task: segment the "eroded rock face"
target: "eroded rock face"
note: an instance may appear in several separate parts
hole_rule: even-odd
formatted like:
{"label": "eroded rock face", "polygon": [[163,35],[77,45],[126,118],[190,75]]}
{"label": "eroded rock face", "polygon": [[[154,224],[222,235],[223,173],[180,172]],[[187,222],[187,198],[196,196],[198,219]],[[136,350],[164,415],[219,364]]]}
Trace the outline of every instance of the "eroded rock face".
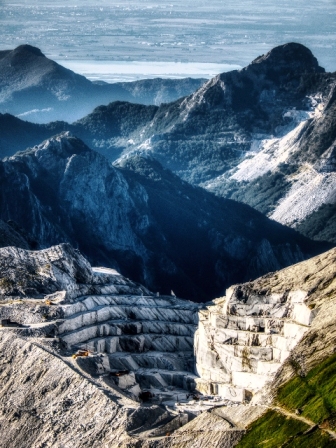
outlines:
{"label": "eroded rock face", "polygon": [[[135,284],[112,269],[102,268],[92,268],[86,259],[69,245],[65,244],[40,251],[27,251],[12,247],[0,249],[1,269],[0,291],[4,300],[0,310],[2,319],[6,319],[5,326],[16,327],[20,335],[34,337],[57,337],[73,354],[79,349],[89,350],[91,354],[90,359],[80,359],[81,367],[89,372],[106,376],[116,385],[135,400],[144,389],[150,389],[168,399],[177,393],[185,394],[195,389],[193,346],[194,333],[197,327],[197,313],[200,306],[194,303],[178,299],[174,296],[156,296],[140,285]],[[12,300],[20,300],[16,303]]]}
{"label": "eroded rock face", "polygon": [[[93,267],[76,251],[66,244],[38,252],[4,248],[1,275],[12,274],[16,283],[27,277],[26,287],[2,290],[0,341],[1,351],[2,409],[0,427],[6,428],[5,448],[14,442],[19,448],[44,442],[60,448],[71,435],[73,446],[94,446],[97,441],[121,448],[130,448],[136,443],[149,447],[195,446],[232,447],[242,438],[247,425],[272,406],[270,382],[275,388],[299,369],[302,375],[320,360],[333,353],[335,340],[335,249],[312,259],[245,284],[236,285],[228,289],[226,296],[203,306],[171,296],[157,296],[111,269]],[[103,428],[106,422],[113,432],[108,429],[97,432],[91,428]],[[146,405],[137,404],[138,397],[149,400]],[[174,432],[170,438],[155,439],[168,433]],[[82,437],[83,425],[89,433]],[[47,259],[51,266],[43,270]],[[85,412],[85,420],[80,418],[80,412]]]}
{"label": "eroded rock face", "polygon": [[77,251],[72,248],[69,244],[64,244],[59,246],[55,246],[49,249],[40,251],[30,251],[14,247],[8,247],[0,249],[0,294],[4,296],[19,296],[23,297],[32,296],[41,296],[64,290],[68,298],[75,294],[73,292],[79,284],[91,283],[93,279],[91,267],[87,260]]}
{"label": "eroded rock face", "polygon": [[136,157],[127,160],[117,168],[113,166],[101,155],[91,150],[80,140],[67,133],[62,133],[24,152],[0,162],[1,186],[0,215],[4,221],[12,220],[18,223],[33,240],[38,248],[43,248],[63,242],[67,242],[80,249],[93,263],[115,268],[125,275],[160,293],[169,294],[172,288],[180,297],[201,301],[221,295],[227,287],[234,283],[256,277],[272,270],[279,269],[325,250],[325,245],[311,242],[289,229],[278,225],[247,206],[216,197],[202,189],[191,186],[163,167],[155,160]]}
{"label": "eroded rock face", "polygon": [[214,305],[200,312],[200,321],[195,340],[196,369],[201,379],[197,380],[197,387],[205,393],[216,393],[228,399],[242,402],[249,401],[269,383],[273,380],[275,374],[302,337],[308,331],[317,311],[311,309],[304,303],[308,293],[301,291],[285,291],[281,294],[252,294],[244,285],[231,288],[225,298],[216,300]]}

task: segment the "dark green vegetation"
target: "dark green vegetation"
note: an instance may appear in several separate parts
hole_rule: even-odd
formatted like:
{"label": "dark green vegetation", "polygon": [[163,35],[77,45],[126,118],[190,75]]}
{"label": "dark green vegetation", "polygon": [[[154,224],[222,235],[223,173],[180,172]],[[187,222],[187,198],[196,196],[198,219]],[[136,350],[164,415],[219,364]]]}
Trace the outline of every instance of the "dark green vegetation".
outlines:
{"label": "dark green vegetation", "polygon": [[328,241],[336,244],[336,204],[324,204],[318,209],[310,215],[296,227],[296,230],[310,238],[320,241]]}
{"label": "dark green vegetation", "polygon": [[257,178],[250,182],[242,182],[230,181],[226,184],[223,184],[216,192],[216,193],[234,200],[245,203],[249,205],[264,214],[270,214],[274,209],[277,203],[284,195],[290,187],[290,183],[286,176],[295,170],[295,168],[287,164],[283,164],[279,166],[277,171],[273,172],[269,172],[264,175]]}
{"label": "dark green vegetation", "polygon": [[289,438],[305,431],[308,429],[308,425],[300,421],[291,419],[275,411],[268,410],[264,415],[251,425],[247,433],[236,447],[243,448],[248,448],[260,446],[267,448],[278,448],[284,444]]}
{"label": "dark green vegetation", "polygon": [[333,355],[313,369],[305,376],[298,376],[279,389],[277,397],[277,402],[282,406],[289,410],[293,411],[299,408],[301,415],[311,420],[317,424],[322,424],[334,430],[336,429],[336,355]]}
{"label": "dark green vegetation", "polygon": [[[269,410],[259,419],[252,423],[246,434],[236,448],[247,448],[261,446],[267,448],[290,447],[309,447],[313,448],[336,447],[336,440],[332,439],[324,429],[336,430],[336,355],[333,355],[314,368],[305,376],[297,376],[279,389],[275,401],[276,405],[292,415],[292,417],[283,414],[275,410]],[[313,423],[309,425],[298,418],[303,417]]]}
{"label": "dark green vegetation", "polygon": [[264,415],[251,425],[247,433],[240,442],[235,446],[238,448],[254,448],[256,447],[271,448],[289,447],[294,448],[305,447],[315,448],[336,447],[336,441],[331,440],[330,436],[319,429],[309,432],[309,425],[299,420],[293,419],[275,411],[269,410]]}

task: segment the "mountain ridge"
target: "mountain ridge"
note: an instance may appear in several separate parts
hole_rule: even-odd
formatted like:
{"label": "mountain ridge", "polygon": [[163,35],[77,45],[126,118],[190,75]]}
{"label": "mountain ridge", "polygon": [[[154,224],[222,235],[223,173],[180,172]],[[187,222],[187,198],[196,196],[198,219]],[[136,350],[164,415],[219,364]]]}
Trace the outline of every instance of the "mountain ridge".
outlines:
{"label": "mountain ridge", "polygon": [[[4,130],[0,139],[0,151],[5,155],[35,144],[57,133],[68,130],[85,141],[87,145],[114,161],[133,155],[152,156],[163,165],[194,185],[198,185],[223,197],[240,201],[250,205],[273,219],[302,231],[307,236],[336,244],[335,229],[333,224],[336,185],[334,155],[335,136],[335,96],[336,74],[324,72],[309,49],[300,44],[290,43],[275,48],[265,55],[258,57],[244,69],[219,75],[206,83],[189,97],[159,106],[143,106],[122,102],[117,102],[98,107],[89,115],[70,125],[64,122],[56,122],[45,125],[37,125],[21,122],[8,115],[0,115]],[[317,221],[323,220],[322,226]]]}
{"label": "mountain ridge", "polygon": [[29,45],[21,45],[13,50],[3,51],[0,56],[0,112],[6,112],[37,122],[44,123],[60,119],[71,122],[83,117],[90,112],[97,106],[116,100],[130,101],[135,103],[154,104],[171,101],[191,93],[201,85],[205,80],[188,78],[180,80],[169,80],[162,79],[144,80],[132,82],[121,82],[112,84],[104,83],[95,83],[47,58],[40,49]]}
{"label": "mountain ridge", "polygon": [[69,242],[78,247],[94,262],[117,268],[131,277],[155,290],[160,288],[167,293],[172,289],[182,296],[200,300],[219,293],[225,286],[237,279],[254,277],[266,272],[294,263],[323,250],[329,246],[314,243],[291,230],[269,220],[246,205],[216,197],[202,189],[191,186],[158,163],[138,157],[124,161],[120,167],[114,167],[101,155],[91,150],[81,140],[64,133],[28,150],[2,161],[0,166],[2,191],[0,203],[1,218],[5,221],[12,220],[22,227],[41,248],[62,242]]}

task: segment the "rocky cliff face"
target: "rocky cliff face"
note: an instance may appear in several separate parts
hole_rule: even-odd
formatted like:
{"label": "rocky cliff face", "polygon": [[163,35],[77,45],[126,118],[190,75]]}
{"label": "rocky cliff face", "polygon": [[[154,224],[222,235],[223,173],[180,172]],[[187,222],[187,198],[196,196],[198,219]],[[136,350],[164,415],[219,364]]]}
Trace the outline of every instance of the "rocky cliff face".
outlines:
{"label": "rocky cliff face", "polygon": [[[99,107],[93,113],[73,124],[60,123],[38,126],[18,121],[8,115],[0,117],[5,129],[0,141],[2,155],[11,154],[15,151],[40,142],[44,138],[67,129],[84,140],[87,144],[112,160],[132,154],[139,154],[145,157],[151,156],[189,182],[200,185],[218,195],[247,203],[263,213],[280,222],[297,228],[309,237],[335,242],[335,229],[333,225],[335,181],[334,176],[335,116],[335,74],[325,73],[309,50],[301,45],[292,43],[277,47],[264,56],[259,57],[244,69],[222,74],[209,81],[187,98],[157,107],[148,107],[125,103],[113,103],[105,107]],[[20,140],[17,139],[18,132],[22,133]]]}
{"label": "rocky cliff face", "polygon": [[310,110],[310,105],[307,96],[309,89],[321,88],[317,81],[324,78],[323,69],[319,67],[315,58],[307,48],[298,44],[288,44],[274,49],[266,55],[257,59],[244,69],[219,75],[208,82],[186,99],[167,105],[161,106],[151,121],[142,129],[142,133],[125,148],[125,152],[135,151],[152,153],[164,164],[186,179],[199,184],[226,172],[230,168],[236,165],[242,154],[249,150],[253,140],[259,136],[279,133],[290,125],[295,126],[296,118],[285,114],[289,109]]}
{"label": "rocky cliff face", "polygon": [[197,361],[196,369],[201,379],[197,381],[197,388],[207,393],[215,393],[229,399],[241,402],[253,400],[272,380],[282,364],[289,356],[291,351],[309,329],[317,313],[317,309],[312,309],[305,303],[308,293],[301,290],[285,290],[281,293],[272,294],[269,290],[266,294],[259,292],[250,291],[248,284],[228,289],[225,298],[219,299],[205,311],[201,312],[199,325],[195,342],[196,357]]}
{"label": "rocky cliff face", "polygon": [[263,273],[289,265],[323,250],[326,246],[313,243],[298,234],[271,221],[247,206],[218,198],[202,189],[193,187],[163,168],[158,162],[138,157],[125,160],[117,167],[113,167],[104,157],[88,148],[82,141],[67,134],[62,134],[20,154],[1,162],[1,216],[4,221],[12,220],[22,227],[41,248],[62,242],[69,242],[80,248],[93,262],[119,268],[124,273],[154,289],[168,294],[172,289],[181,296],[200,301],[221,294],[225,285],[245,279],[254,278]]}
{"label": "rocky cliff face", "polygon": [[96,84],[49,59],[37,48],[27,45],[21,45],[15,49],[0,52],[0,111],[13,114],[37,123],[45,123],[55,120],[63,120],[71,122],[91,112],[96,106],[119,100],[148,104],[159,104],[172,101],[190,94],[198,88],[205,80],[201,79],[166,80],[162,79],[148,80],[137,82],[108,84],[104,83]]}
{"label": "rocky cliff face", "polygon": [[13,246],[20,247],[25,249],[29,249],[33,244],[33,242],[29,240],[29,236],[25,235],[22,229],[18,228],[13,222],[6,223],[0,219],[0,247]]}
{"label": "rocky cliff face", "polygon": [[[1,297],[0,312],[2,326],[0,332],[2,351],[2,379],[6,384],[1,425],[9,424],[11,428],[3,440],[3,447],[14,441],[16,446],[31,446],[42,442],[59,446],[66,443],[70,446],[94,446],[98,443],[110,441],[110,430],[101,431],[102,426],[111,422],[115,439],[110,446],[117,446],[124,439],[132,440],[132,435],[141,434],[159,436],[177,428],[188,421],[188,413],[179,413],[174,407],[179,396],[183,399],[195,389],[193,351],[193,336],[196,328],[199,305],[170,296],[157,296],[111,269],[90,267],[88,261],[69,245],[63,245],[36,252],[11,247],[0,249],[1,267],[0,293]],[[91,412],[82,420],[79,414],[92,405]],[[76,433],[70,443],[65,442],[73,429]],[[139,400],[150,401],[150,406],[139,406]],[[85,444],[80,434],[84,426],[86,431]],[[16,387],[16,382],[21,377],[21,387]],[[33,368],[34,359],[41,367]],[[30,386],[29,398],[24,392]],[[74,423],[74,418],[81,423]]]}
{"label": "rocky cliff face", "polygon": [[303,115],[303,111],[293,110],[287,114],[301,115],[301,121],[292,131],[281,137],[262,140],[251,154],[232,171],[227,179],[222,178],[207,186],[214,191],[218,187],[224,195],[228,190],[230,197],[246,202],[267,214],[273,219],[299,229],[309,236],[335,242],[335,230],[330,222],[334,212],[335,180],[335,170],[333,153],[335,144],[335,100],[334,96],[335,76],[330,76],[327,83],[328,87],[324,93],[316,94],[311,98],[312,110],[309,114]]}
{"label": "rocky cliff face", "polygon": [[[93,267],[76,251],[67,244],[36,252],[13,248],[0,249],[1,260],[0,307],[1,385],[1,411],[0,425],[3,431],[2,445],[23,447],[44,445],[60,447],[95,446],[103,444],[118,448],[191,446],[216,447],[252,446],[267,440],[270,447],[277,447],[279,440],[304,443],[308,435],[325,447],[334,446],[333,389],[326,396],[321,382],[330,389],[333,377],[335,334],[335,250],[248,283],[232,286],[225,297],[203,306],[169,296],[157,296],[110,269]],[[293,380],[300,391],[298,398],[293,393]],[[195,342],[196,372],[193,356],[193,338]],[[303,408],[294,413],[296,402]],[[320,384],[316,390],[313,386],[318,377]],[[139,403],[138,397],[148,402]]]}

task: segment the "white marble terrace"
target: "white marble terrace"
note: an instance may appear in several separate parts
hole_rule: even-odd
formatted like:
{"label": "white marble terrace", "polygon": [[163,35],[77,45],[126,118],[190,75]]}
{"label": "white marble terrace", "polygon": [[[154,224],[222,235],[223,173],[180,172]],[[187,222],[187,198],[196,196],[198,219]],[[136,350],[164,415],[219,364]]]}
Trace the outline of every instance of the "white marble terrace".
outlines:
{"label": "white marble terrace", "polygon": [[309,327],[316,313],[304,304],[306,293],[299,291],[282,294],[263,295],[243,292],[239,285],[228,289],[225,297],[215,300],[208,306],[197,304],[170,296],[156,296],[112,271],[94,270],[95,293],[78,297],[71,303],[61,305],[64,319],[57,322],[59,337],[75,352],[78,348],[87,349],[91,352],[90,358],[95,363],[98,374],[107,375],[122,371],[130,372],[114,380],[118,386],[136,398],[142,390],[151,390],[156,393],[177,396],[196,390],[205,395],[214,395],[221,399],[237,403],[250,401],[274,376],[276,372]]}
{"label": "white marble terrace", "polygon": [[128,292],[128,285],[123,282],[124,278],[113,273],[114,279],[107,272],[101,273],[95,270],[95,275],[109,277],[109,284],[100,286],[101,294],[87,295],[77,298],[75,302],[61,306],[65,318],[58,323],[58,335],[74,352],[78,349],[88,349],[91,353],[90,358],[94,360],[99,374],[122,371],[130,371],[129,375],[124,375],[116,380],[120,388],[135,396],[142,390],[153,389],[163,391],[175,390],[186,393],[195,390],[194,357],[193,349],[194,335],[197,328],[199,310],[201,305],[178,299],[174,296],[166,296],[146,295],[140,288],[137,292],[132,284]]}
{"label": "white marble terrace", "polygon": [[214,300],[214,304],[199,312],[200,319],[198,329],[195,335],[196,370],[200,378],[196,379],[197,389],[205,394],[214,394],[236,402],[250,401],[267,383],[271,381],[279,368],[308,329],[315,315],[315,311],[310,309],[303,303],[307,293],[301,291],[297,291],[287,294],[258,295],[254,294],[242,294],[238,286],[227,289],[226,297]]}

